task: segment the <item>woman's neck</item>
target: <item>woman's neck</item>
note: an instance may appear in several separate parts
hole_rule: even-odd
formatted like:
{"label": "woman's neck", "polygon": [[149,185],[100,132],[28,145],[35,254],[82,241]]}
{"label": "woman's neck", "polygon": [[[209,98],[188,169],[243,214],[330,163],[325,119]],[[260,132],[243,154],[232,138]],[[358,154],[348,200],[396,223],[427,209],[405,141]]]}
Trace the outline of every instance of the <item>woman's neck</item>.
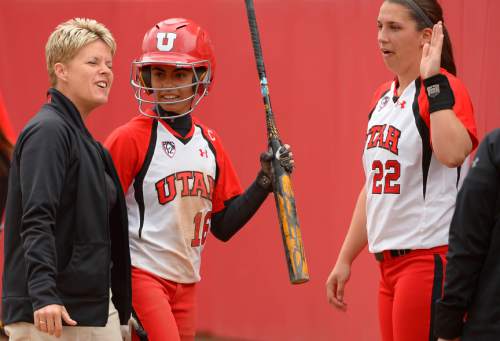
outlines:
{"label": "woman's neck", "polygon": [[398,97],[399,97],[408,86],[410,84],[416,79],[420,76],[420,67],[418,64],[418,67],[407,70],[407,72],[401,73],[397,75],[398,83],[397,93]]}
{"label": "woman's neck", "polygon": [[74,93],[65,87],[58,84],[54,88],[60,92],[65,96],[74,104],[78,111],[83,121],[87,118],[90,113],[91,110],[88,110],[83,104],[79,102],[77,97],[72,94]]}

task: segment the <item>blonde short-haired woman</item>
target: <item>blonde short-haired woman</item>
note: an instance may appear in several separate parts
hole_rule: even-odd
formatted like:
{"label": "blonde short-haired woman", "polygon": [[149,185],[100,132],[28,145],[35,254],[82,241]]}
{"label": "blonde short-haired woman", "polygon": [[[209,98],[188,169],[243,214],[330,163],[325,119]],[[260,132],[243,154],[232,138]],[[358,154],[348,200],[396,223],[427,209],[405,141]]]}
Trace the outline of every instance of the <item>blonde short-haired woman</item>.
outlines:
{"label": "blonde short-haired woman", "polygon": [[121,340],[120,323],[127,324],[131,309],[130,261],[128,240],[126,206],[117,175],[109,155],[87,130],[84,121],[93,110],[107,102],[113,80],[112,61],[116,46],[112,35],[105,26],[92,19],[75,18],[59,25],[50,36],[46,45],[47,67],[52,87],[48,91],[48,101],[23,129],[16,143],[11,167],[6,210],[4,287],[3,292],[3,314],[5,329],[11,340],[37,339],[42,340]]}

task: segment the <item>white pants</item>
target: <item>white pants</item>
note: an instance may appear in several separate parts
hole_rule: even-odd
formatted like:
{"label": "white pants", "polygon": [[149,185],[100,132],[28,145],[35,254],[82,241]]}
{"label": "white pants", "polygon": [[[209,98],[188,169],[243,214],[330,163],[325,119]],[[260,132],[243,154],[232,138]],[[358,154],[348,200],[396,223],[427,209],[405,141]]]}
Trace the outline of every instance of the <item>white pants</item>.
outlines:
{"label": "white pants", "polygon": [[59,338],[44,332],[42,332],[35,328],[34,324],[25,322],[19,322],[11,324],[5,326],[5,332],[9,337],[9,341],[122,341],[122,339],[118,313],[110,299],[109,310],[109,316],[106,326],[102,327],[89,327],[67,326],[63,326],[62,332],[62,336]]}

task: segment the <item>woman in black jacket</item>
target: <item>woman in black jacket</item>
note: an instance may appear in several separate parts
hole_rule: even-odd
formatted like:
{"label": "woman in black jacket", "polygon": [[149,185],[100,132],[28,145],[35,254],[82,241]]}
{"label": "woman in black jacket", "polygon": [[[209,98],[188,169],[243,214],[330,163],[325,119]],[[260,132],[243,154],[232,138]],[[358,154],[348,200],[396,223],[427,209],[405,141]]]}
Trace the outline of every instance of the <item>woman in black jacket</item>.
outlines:
{"label": "woman in black jacket", "polygon": [[93,20],[76,18],[59,25],[49,38],[46,47],[47,66],[52,86],[48,92],[49,100],[21,132],[15,147],[10,173],[6,213],[3,303],[3,317],[10,340],[21,340],[28,335],[37,340],[53,340],[53,335],[66,340],[121,340],[120,323],[127,324],[131,308],[130,262],[125,202],[113,164],[107,152],[94,140],[83,122],[93,109],[107,102],[113,78],[112,61],[116,45],[110,32],[101,24]]}
{"label": "woman in black jacket", "polygon": [[434,324],[436,335],[439,341],[500,341],[500,129],[496,129],[485,137],[478,149],[470,171],[465,179],[457,198],[456,208],[450,227],[448,259],[443,296],[438,302]]}

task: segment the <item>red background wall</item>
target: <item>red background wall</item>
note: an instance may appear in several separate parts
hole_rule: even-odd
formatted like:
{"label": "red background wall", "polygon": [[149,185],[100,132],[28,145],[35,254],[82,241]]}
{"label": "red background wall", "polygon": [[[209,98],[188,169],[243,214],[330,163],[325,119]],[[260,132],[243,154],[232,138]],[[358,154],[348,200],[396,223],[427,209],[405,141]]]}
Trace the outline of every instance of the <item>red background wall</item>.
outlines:
{"label": "red background wall", "polygon": [[[255,0],[274,110],[283,139],[293,146],[297,167],[293,177],[303,237],[312,281],[297,287],[289,284],[273,200],[269,199],[245,229],[225,245],[210,237],[206,245],[202,269],[203,280],[199,286],[199,329],[219,335],[250,340],[378,340],[376,304],[377,270],[375,261],[365,251],[356,261],[346,295],[349,307],[347,313],[338,313],[326,303],[324,284],[342,242],[358,192],[363,182],[361,157],[369,98],[378,84],[392,77],[384,67],[377,49],[376,21],[380,0]],[[106,24],[117,38],[118,50],[114,63],[115,79],[110,103],[92,114],[88,121],[89,129],[102,141],[112,129],[137,114],[128,81],[131,60],[139,54],[143,33],[163,18],[180,16],[192,18],[208,30],[214,42],[218,61],[214,89],[195,113],[221,135],[245,186],[252,181],[258,169],[258,154],[266,148],[263,110],[243,2],[235,0],[72,0],[0,0],[0,86],[14,129],[17,133],[44,101],[48,83],[44,61],[44,46],[48,36],[57,24],[75,16],[92,17]],[[475,106],[480,135],[500,125],[498,88],[500,49],[500,2],[495,0],[443,0],[447,24],[452,36],[460,76],[468,87]]]}

